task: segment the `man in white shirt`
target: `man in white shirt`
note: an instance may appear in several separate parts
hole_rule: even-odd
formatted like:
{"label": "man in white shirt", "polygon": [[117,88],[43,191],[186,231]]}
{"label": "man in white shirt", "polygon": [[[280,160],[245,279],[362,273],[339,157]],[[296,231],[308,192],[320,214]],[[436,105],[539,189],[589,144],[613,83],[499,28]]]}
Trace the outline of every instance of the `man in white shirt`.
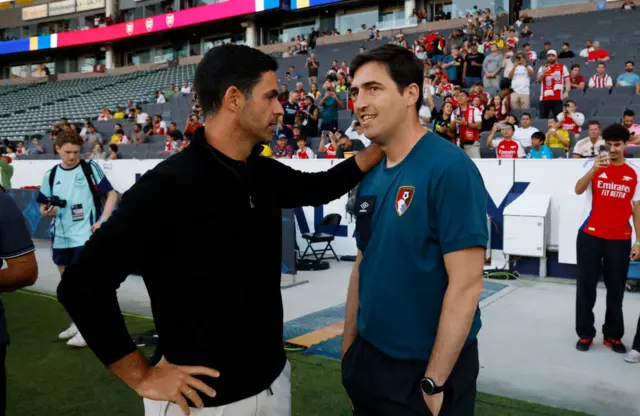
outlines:
{"label": "man in white shirt", "polygon": [[587,58],[590,52],[592,52],[594,49],[591,40],[587,40],[585,46],[587,47],[584,49],[579,53],[580,57]]}
{"label": "man in white shirt", "polygon": [[364,129],[361,125],[359,121],[353,120],[349,128],[345,131],[345,135],[346,135],[352,140],[360,140],[367,148],[372,142],[366,137],[364,133]]}
{"label": "man in white shirt", "polygon": [[600,62],[597,66],[597,72],[589,79],[588,88],[604,88],[611,89],[613,86],[613,81],[611,77],[606,72],[606,67],[605,63]]}
{"label": "man in white shirt", "polygon": [[512,80],[511,85],[513,92],[510,96],[512,108],[530,108],[530,82],[531,78],[534,74],[532,67],[527,65],[526,57],[521,52],[516,55],[515,63],[508,76]]}
{"label": "man in white shirt", "polygon": [[531,139],[532,134],[539,131],[537,128],[531,126],[531,115],[528,113],[523,113],[520,120],[521,126],[517,127],[513,136],[513,139],[520,143],[523,148],[529,148],[532,146]]}
{"label": "man in white shirt", "polygon": [[580,140],[575,144],[572,154],[572,158],[589,158],[598,156],[605,148],[606,144],[600,134],[600,123],[596,120],[591,120],[588,124],[588,137]]}
{"label": "man in white shirt", "polygon": [[166,103],[166,100],[164,95],[163,92],[157,91],[156,94],[157,99],[156,103],[163,104],[161,103]]}
{"label": "man in white shirt", "polygon": [[141,125],[142,126],[146,125],[146,121],[149,116],[147,113],[143,112],[141,107],[137,105],[136,110],[136,123]]}
{"label": "man in white shirt", "polygon": [[191,88],[188,82],[185,82],[184,86],[180,89],[181,94],[186,94],[184,95],[191,94]]}

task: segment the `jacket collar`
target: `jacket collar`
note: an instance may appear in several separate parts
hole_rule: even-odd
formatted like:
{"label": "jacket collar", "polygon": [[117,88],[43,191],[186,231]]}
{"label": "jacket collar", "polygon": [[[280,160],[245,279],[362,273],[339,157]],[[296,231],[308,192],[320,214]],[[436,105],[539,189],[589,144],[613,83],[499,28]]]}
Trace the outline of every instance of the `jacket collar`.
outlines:
{"label": "jacket collar", "polygon": [[[205,127],[203,126],[196,129],[194,133],[190,144],[187,149],[193,149],[192,152],[196,152],[199,154],[205,154],[211,157],[212,152],[220,159],[228,163],[243,163],[241,162],[230,158],[212,146],[206,141]],[[259,156],[263,149],[261,145],[256,145],[253,149],[247,161]]]}

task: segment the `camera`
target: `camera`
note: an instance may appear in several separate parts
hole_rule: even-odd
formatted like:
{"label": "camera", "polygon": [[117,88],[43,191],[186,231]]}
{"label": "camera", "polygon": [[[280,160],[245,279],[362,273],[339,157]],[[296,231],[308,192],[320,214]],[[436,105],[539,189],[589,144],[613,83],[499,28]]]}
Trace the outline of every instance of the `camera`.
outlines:
{"label": "camera", "polygon": [[55,206],[61,208],[65,208],[67,204],[67,201],[61,199],[57,196],[53,195],[53,196],[47,198],[46,206],[48,210],[51,206]]}

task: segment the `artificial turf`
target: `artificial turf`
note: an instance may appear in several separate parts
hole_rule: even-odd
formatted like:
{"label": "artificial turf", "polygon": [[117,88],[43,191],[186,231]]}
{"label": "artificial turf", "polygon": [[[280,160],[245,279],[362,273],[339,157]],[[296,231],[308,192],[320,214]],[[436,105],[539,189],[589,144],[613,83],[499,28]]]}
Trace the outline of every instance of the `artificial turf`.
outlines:
{"label": "artificial turf", "polygon": [[[72,349],[57,339],[57,334],[68,326],[68,318],[62,307],[55,299],[30,292],[20,292],[2,295],[11,340],[6,359],[8,383],[8,416],[139,416],[143,414],[142,399],[101,365],[88,348]],[[351,415],[348,400],[341,385],[339,362],[321,357],[304,355],[299,352],[290,352],[289,356],[292,366],[292,404],[294,416],[330,416]],[[582,414],[517,400],[479,393],[476,404],[476,416],[513,416],[536,415],[569,416]],[[127,316],[126,321],[131,333],[139,333],[154,327],[150,319]]]}

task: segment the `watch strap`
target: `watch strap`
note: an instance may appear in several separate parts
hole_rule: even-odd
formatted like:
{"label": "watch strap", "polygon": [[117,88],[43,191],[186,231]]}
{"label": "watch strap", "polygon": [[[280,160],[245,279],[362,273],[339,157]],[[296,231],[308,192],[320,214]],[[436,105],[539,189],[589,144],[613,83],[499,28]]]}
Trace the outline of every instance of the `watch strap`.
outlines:
{"label": "watch strap", "polygon": [[423,393],[429,395],[433,395],[441,393],[444,391],[444,384],[440,386],[436,384],[434,380],[428,377],[426,377],[421,380],[421,389]]}

